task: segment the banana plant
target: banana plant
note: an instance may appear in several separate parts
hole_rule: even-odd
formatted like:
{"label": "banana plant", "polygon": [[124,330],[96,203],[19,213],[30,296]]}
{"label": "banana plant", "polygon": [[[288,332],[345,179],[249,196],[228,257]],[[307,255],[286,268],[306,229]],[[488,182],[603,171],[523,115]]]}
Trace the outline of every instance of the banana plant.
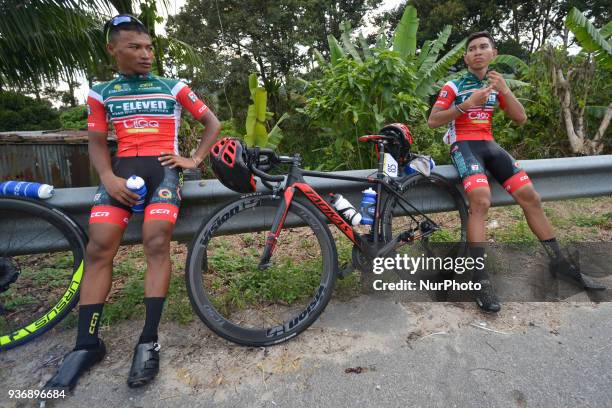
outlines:
{"label": "banana plant", "polygon": [[609,22],[599,31],[586,17],[581,11],[574,7],[570,11],[566,17],[565,24],[568,28],[575,36],[584,51],[588,52],[593,54],[596,61],[608,69],[612,69],[612,46],[607,38],[612,34],[612,22]]}
{"label": "banana plant", "polygon": [[274,114],[267,111],[267,93],[265,89],[259,86],[257,75],[253,72],[249,77],[249,88],[251,96],[252,104],[248,106],[246,121],[246,134],[244,139],[248,147],[256,146],[272,148],[276,148],[284,136],[279,126],[281,122],[289,117],[288,113],[283,114],[272,129],[268,132],[267,121],[273,118]]}
{"label": "banana plant", "polygon": [[[396,52],[407,62],[414,62],[417,68],[416,91],[418,96],[425,98],[437,91],[436,86],[437,81],[446,76],[449,70],[459,59],[463,53],[465,40],[463,40],[444,56],[438,58],[448,39],[452,30],[451,26],[445,26],[435,41],[426,41],[420,53],[417,58],[417,34],[419,22],[416,8],[408,6],[394,32],[393,38],[389,44],[382,29],[378,33],[375,49],[391,49]],[[319,53],[315,52],[315,57],[320,65],[336,65],[343,58],[351,58],[360,63],[374,57],[363,35],[359,34],[356,45],[351,38],[350,24],[341,24],[342,34],[339,40],[332,36],[328,35],[328,42],[330,50],[330,63],[327,63]]]}
{"label": "banana plant", "polygon": [[[426,40],[417,57],[417,34],[419,22],[416,8],[408,6],[395,30],[390,45],[381,29],[378,34],[375,48],[384,49],[391,48],[401,56],[405,61],[414,63],[417,69],[415,94],[424,99],[436,93],[443,83],[458,74],[449,74],[449,70],[454,66],[464,53],[467,39],[463,39],[441,58],[440,53],[446,45],[452,31],[452,26],[448,25],[444,26],[435,40]],[[320,65],[335,65],[343,58],[351,58],[359,62],[373,58],[373,54],[362,34],[357,37],[358,44],[352,44],[350,25],[343,23],[341,27],[343,31],[339,42],[335,37],[328,35],[328,41],[330,52],[330,63],[327,63],[321,54],[315,51],[315,57]],[[492,64],[509,66],[515,71],[521,74],[526,72],[527,66],[523,61],[511,55],[498,55]],[[515,79],[512,74],[505,74],[504,76],[509,86],[513,88],[528,86],[525,82]]]}

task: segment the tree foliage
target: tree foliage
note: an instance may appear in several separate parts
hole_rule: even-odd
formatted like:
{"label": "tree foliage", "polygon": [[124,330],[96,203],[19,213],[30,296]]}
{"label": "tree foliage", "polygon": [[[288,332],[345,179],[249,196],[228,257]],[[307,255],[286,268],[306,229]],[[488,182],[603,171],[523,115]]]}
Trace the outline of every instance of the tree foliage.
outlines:
{"label": "tree foliage", "polygon": [[[177,38],[191,44],[203,55],[205,66],[198,70],[191,67],[180,71],[182,76],[194,78],[195,88],[219,102],[218,110],[233,115],[247,108],[249,96],[246,78],[250,72],[256,72],[268,94],[270,110],[278,116],[287,109],[291,93],[285,90],[291,76],[312,66],[308,50],[315,49],[327,56],[329,52],[327,35],[340,36],[340,23],[345,20],[355,25],[361,23],[364,14],[371,6],[372,0],[337,1],[333,0],[260,0],[211,2],[204,0],[189,0],[179,13],[169,19],[168,32]],[[246,89],[246,93],[235,89]]]}
{"label": "tree foliage", "polygon": [[40,87],[42,81],[55,82],[62,78],[73,78],[77,72],[87,72],[97,65],[108,61],[105,53],[101,29],[102,24],[97,14],[92,10],[104,10],[108,13],[108,3],[100,0],[41,0],[24,2],[17,0],[3,0],[0,9],[0,86],[16,88]]}
{"label": "tree foliage", "polygon": [[588,11],[585,16],[601,26],[610,20],[609,0],[544,0],[535,2],[526,0],[504,0],[492,2],[486,2],[475,0],[407,0],[396,8],[377,17],[377,24],[393,28],[400,19],[407,4],[415,6],[421,19],[419,34],[419,47],[423,46],[425,41],[434,39],[441,26],[451,25],[453,29],[448,44],[455,44],[473,32],[487,30],[496,38],[499,51],[506,54],[511,54],[527,59],[531,53],[537,50],[553,37],[559,37],[566,46],[570,42],[564,23],[565,18],[573,6]]}
{"label": "tree foliage", "polygon": [[328,65],[324,68],[322,77],[309,83],[305,93],[307,100],[302,111],[321,132],[317,135],[320,139],[319,163],[321,167],[329,170],[359,168],[370,168],[373,164],[371,146],[358,145],[357,138],[363,135],[376,133],[387,122],[401,122],[410,124],[416,128],[419,135],[425,130],[425,114],[427,107],[422,99],[415,96],[416,68],[412,60],[405,60],[395,51],[380,49],[372,49],[373,57],[361,63],[352,58],[342,58],[335,64]]}
{"label": "tree foliage", "polygon": [[60,114],[59,118],[62,129],[87,130],[87,109],[86,105],[77,105],[79,106],[72,107],[65,110]]}
{"label": "tree foliage", "polygon": [[59,112],[53,108],[50,102],[45,100],[39,100],[14,92],[5,91],[0,93],[0,131],[22,131],[45,130],[56,129],[60,128]]}

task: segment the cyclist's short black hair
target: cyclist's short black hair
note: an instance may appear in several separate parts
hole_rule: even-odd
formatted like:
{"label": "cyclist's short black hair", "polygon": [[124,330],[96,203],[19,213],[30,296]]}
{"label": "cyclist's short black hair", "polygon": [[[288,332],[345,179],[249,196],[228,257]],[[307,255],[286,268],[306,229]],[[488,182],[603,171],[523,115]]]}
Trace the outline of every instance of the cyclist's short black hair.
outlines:
{"label": "cyclist's short black hair", "polygon": [[469,35],[466,45],[466,51],[471,41],[472,41],[478,38],[483,38],[483,37],[488,39],[493,49],[494,48],[495,50],[496,46],[495,41],[489,32],[485,31],[478,31],[480,32],[475,32]]}
{"label": "cyclist's short black hair", "polygon": [[115,42],[119,35],[120,31],[129,31],[141,33],[149,35],[147,28],[140,24],[136,22],[130,22],[128,23],[123,23],[116,26],[110,26],[108,34],[108,42]]}

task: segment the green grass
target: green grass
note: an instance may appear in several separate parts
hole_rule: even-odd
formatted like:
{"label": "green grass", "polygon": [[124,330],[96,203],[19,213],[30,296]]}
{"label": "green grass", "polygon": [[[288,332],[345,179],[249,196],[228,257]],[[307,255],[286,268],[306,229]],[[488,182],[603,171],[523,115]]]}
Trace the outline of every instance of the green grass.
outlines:
{"label": "green grass", "polygon": [[571,223],[575,224],[576,226],[583,227],[593,227],[612,228],[612,212],[608,212],[600,215],[596,215],[574,214],[570,219]]}
{"label": "green grass", "polygon": [[320,259],[297,261],[290,257],[282,258],[280,253],[275,253],[276,261],[272,267],[264,270],[259,270],[253,260],[258,258],[257,254],[253,248],[242,249],[246,254],[240,252],[224,243],[215,248],[214,252],[209,258],[209,270],[213,272],[213,279],[211,285],[215,294],[213,301],[217,307],[225,313],[259,303],[263,301],[274,302],[283,302],[288,304],[312,296],[318,286],[320,279],[321,263]]}
{"label": "green grass", "polygon": [[[262,302],[277,302],[289,305],[306,301],[311,297],[319,282],[321,264],[319,259],[302,258],[311,252],[316,243],[313,239],[302,239],[296,233],[291,247],[296,251],[285,258],[276,258],[276,266],[261,272],[253,262],[255,238],[248,235],[242,236],[242,240],[219,238],[214,241],[217,245],[214,255],[209,258],[209,268],[217,274],[210,283],[216,291],[216,305],[222,310],[232,310],[250,307]],[[121,321],[144,317],[144,272],[146,268],[145,256],[141,245],[134,245],[124,252],[121,261],[115,262],[113,278],[115,283],[113,294],[105,306],[102,318],[102,325],[113,325]],[[612,213],[604,198],[589,198],[545,204],[544,211],[551,221],[562,244],[571,241],[585,241],[612,228]],[[187,295],[184,277],[184,259],[172,252],[173,270],[162,321],[171,321],[186,324],[196,319]],[[528,227],[522,211],[518,205],[493,209],[500,212],[492,214],[500,221],[500,228],[488,230],[489,236],[497,242],[529,244],[537,243],[537,239]],[[45,285],[52,291],[65,287],[65,272],[71,268],[72,260],[70,256],[59,254],[51,258],[43,258],[37,267],[22,267],[22,278],[27,278],[35,285]],[[337,281],[334,297],[344,301],[361,293],[360,272],[356,271],[345,278]],[[351,261],[352,243],[339,233],[335,236],[340,266]],[[26,306],[37,301],[29,296],[14,298],[9,291],[1,295],[6,306]],[[437,242],[451,242],[455,232],[443,230],[435,233],[429,240]],[[78,313],[76,307],[62,323],[63,327],[72,328],[76,326]],[[406,245],[405,250],[418,250],[418,246]],[[283,256],[281,250],[274,255]]]}
{"label": "green grass", "polygon": [[496,236],[497,240],[501,242],[512,243],[530,243],[538,241],[536,237],[532,232],[529,227],[526,221],[523,219],[512,224],[500,230],[496,231]]}

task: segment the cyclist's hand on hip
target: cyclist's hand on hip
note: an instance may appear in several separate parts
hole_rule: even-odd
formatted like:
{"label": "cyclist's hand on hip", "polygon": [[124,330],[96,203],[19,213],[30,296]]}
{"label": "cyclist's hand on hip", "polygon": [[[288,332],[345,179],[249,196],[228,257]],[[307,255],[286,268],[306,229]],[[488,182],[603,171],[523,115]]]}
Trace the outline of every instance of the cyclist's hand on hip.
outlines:
{"label": "cyclist's hand on hip", "polygon": [[468,109],[477,106],[484,105],[486,102],[492,90],[492,86],[487,86],[487,87],[479,89],[473,92],[468,99],[464,102],[467,106]]}
{"label": "cyclist's hand on hip", "polygon": [[163,166],[168,166],[171,168],[180,167],[184,169],[196,169],[197,167],[196,162],[191,158],[186,158],[175,154],[162,152],[158,159]]}
{"label": "cyclist's hand on hip", "polygon": [[495,71],[491,71],[487,73],[487,78],[490,86],[495,90],[502,94],[508,93],[509,88],[505,80],[501,74]]}
{"label": "cyclist's hand on hip", "polygon": [[139,195],[129,190],[126,185],[127,180],[123,178],[116,176],[113,174],[102,180],[103,185],[110,196],[122,204],[127,206],[131,206],[135,205],[139,197]]}

